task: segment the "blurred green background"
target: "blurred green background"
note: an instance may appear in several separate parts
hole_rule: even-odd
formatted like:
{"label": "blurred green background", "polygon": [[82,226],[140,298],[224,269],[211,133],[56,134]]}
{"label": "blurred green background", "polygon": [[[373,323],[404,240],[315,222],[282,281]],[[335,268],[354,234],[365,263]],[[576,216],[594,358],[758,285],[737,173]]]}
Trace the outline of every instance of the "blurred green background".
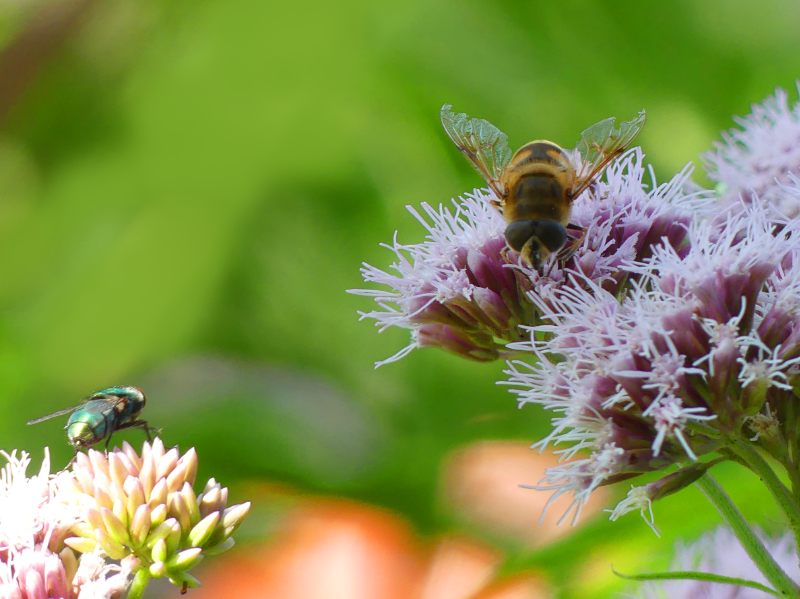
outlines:
{"label": "blurred green background", "polygon": [[[0,6],[0,446],[24,448],[37,458],[48,444],[58,466],[70,460],[60,419],[28,429],[26,421],[77,402],[80,397],[111,384],[136,384],[148,393],[147,417],[170,443],[198,447],[202,477],[217,476],[240,501],[253,481],[281,482],[302,493],[342,495],[399,511],[423,536],[453,530],[484,534],[459,520],[439,499],[440,462],[450,451],[474,440],[491,439],[537,440],[548,427],[549,416],[531,407],[519,412],[511,396],[500,386],[502,364],[477,365],[428,349],[375,371],[372,366],[409,342],[403,331],[378,332],[355,314],[371,308],[369,299],[347,295],[344,290],[362,286],[358,269],[362,261],[386,268],[393,255],[378,246],[399,229],[401,241],[420,241],[423,232],[403,206],[444,201],[480,183],[440,128],[438,110],[445,101],[508,132],[513,147],[537,137],[572,146],[583,128],[610,115],[629,118],[645,107],[649,120],[639,140],[662,181],[707,149],[721,130],[778,86],[791,89],[800,72],[797,38],[800,4],[789,2],[599,2],[520,3],[506,0],[373,2],[260,2],[252,0],[29,0]],[[508,540],[488,537],[507,551],[507,572],[530,567],[544,572],[565,597],[603,597],[623,586],[610,574],[608,563],[627,571],[664,567],[676,536],[691,538],[718,520],[692,488],[654,507],[665,538],[658,540],[635,514],[613,524],[601,518],[562,541],[533,553]],[[769,530],[780,529],[769,502],[737,468],[722,469],[743,509]],[[269,534],[270,507],[258,506],[242,538]],[[138,445],[139,430],[119,435]]]}

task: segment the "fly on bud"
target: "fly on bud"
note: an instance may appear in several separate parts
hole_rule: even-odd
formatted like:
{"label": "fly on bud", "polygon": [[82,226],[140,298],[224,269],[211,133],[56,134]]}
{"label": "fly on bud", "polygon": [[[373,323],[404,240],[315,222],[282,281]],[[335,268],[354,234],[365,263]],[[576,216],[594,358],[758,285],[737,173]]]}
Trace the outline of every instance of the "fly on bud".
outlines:
{"label": "fly on bud", "polygon": [[56,417],[71,413],[65,428],[68,441],[77,450],[92,447],[105,439],[105,446],[107,451],[113,432],[129,428],[142,428],[150,441],[152,434],[158,435],[162,429],[151,428],[147,421],[139,418],[146,402],[146,397],[140,389],[130,386],[118,386],[104,389],[84,398],[79,404],[33,420],[26,424],[31,425]]}

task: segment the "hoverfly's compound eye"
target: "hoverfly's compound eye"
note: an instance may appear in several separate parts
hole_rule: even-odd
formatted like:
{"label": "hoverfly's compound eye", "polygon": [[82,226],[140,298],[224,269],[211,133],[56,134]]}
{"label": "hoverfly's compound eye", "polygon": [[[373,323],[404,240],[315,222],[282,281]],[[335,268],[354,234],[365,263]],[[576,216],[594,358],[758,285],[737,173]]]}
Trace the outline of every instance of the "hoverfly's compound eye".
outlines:
{"label": "hoverfly's compound eye", "polygon": [[536,234],[536,221],[526,220],[519,220],[509,224],[505,231],[505,237],[506,241],[511,248],[516,251],[520,252],[527,241]]}
{"label": "hoverfly's compound eye", "polygon": [[560,223],[548,220],[535,221],[534,235],[547,247],[547,249],[554,253],[562,249],[566,245],[568,238],[566,228]]}

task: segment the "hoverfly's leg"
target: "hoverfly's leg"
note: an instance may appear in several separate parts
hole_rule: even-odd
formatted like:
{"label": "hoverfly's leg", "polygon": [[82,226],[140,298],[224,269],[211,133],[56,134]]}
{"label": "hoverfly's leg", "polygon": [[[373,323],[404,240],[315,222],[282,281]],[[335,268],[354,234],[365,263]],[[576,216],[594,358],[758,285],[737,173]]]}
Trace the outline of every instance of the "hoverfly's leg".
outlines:
{"label": "hoverfly's leg", "polygon": [[573,223],[569,223],[564,227],[569,231],[577,232],[580,236],[581,242],[586,233],[587,229]]}
{"label": "hoverfly's leg", "polygon": [[110,441],[113,435],[113,431],[108,437],[105,444],[105,449],[106,453],[108,453]]}
{"label": "hoverfly's leg", "polygon": [[570,258],[580,246],[583,242],[586,236],[587,229],[571,223],[565,226],[567,230],[578,234],[575,238],[571,239],[559,253],[562,260],[566,260]]}

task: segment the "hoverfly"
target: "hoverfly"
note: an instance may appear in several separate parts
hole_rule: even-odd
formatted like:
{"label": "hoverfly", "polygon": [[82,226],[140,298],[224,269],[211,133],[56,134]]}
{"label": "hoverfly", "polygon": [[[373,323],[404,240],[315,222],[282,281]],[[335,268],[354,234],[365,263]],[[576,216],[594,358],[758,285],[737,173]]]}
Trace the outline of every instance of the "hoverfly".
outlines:
{"label": "hoverfly", "polygon": [[573,201],[602,174],[608,165],[628,148],[644,126],[646,115],[643,110],[633,121],[621,122],[619,131],[614,128],[615,117],[608,118],[584,130],[575,151],[567,151],[551,141],[537,140],[527,143],[512,155],[507,136],[487,121],[453,113],[446,103],[441,110],[441,120],[447,134],[488,185],[497,198],[495,204],[501,211],[507,223],[505,237],[508,247],[518,252],[526,264],[540,271],[544,262],[553,254],[567,257],[580,245],[586,230],[569,222]]}
{"label": "hoverfly", "polygon": [[72,412],[65,428],[68,441],[76,450],[82,448],[90,448],[105,439],[107,451],[112,434],[120,430],[137,427],[145,430],[148,440],[151,440],[151,432],[158,435],[162,430],[150,427],[147,421],[138,418],[146,402],[145,394],[139,389],[131,386],[118,386],[104,389],[88,396],[79,404],[31,421],[26,424],[31,425]]}

